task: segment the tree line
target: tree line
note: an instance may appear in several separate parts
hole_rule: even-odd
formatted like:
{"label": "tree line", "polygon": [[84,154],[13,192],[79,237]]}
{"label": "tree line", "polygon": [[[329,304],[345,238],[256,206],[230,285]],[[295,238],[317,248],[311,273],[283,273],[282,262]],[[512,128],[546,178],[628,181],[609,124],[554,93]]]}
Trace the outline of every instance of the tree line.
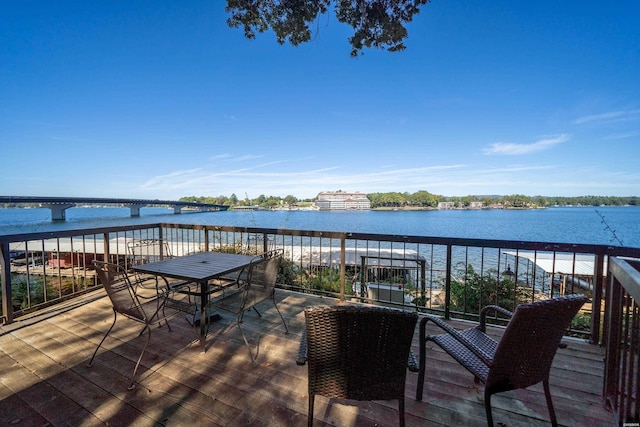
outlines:
{"label": "tree line", "polygon": [[[427,191],[421,190],[413,193],[405,192],[370,193],[366,195],[371,202],[371,208],[437,208],[440,202],[453,202],[455,207],[464,208],[472,206],[475,202],[479,202],[483,207],[498,206],[510,208],[538,208],[556,206],[640,206],[640,198],[636,196],[621,197],[615,196],[587,196],[565,197],[529,196],[518,194],[501,196],[495,195],[473,195],[452,197],[433,194]],[[297,207],[310,205],[317,199],[299,199],[291,194],[284,197],[259,195],[255,198],[238,198],[235,193],[230,196],[190,196],[179,198],[180,201],[227,205],[231,207],[248,206],[257,206],[261,208],[270,209],[281,207]]]}
{"label": "tree line", "polygon": [[230,207],[249,206],[258,206],[262,208],[271,209],[279,207],[291,207],[298,206],[302,204],[306,204],[310,205],[314,199],[308,199],[302,200],[290,195],[284,197],[278,196],[266,196],[262,194],[255,198],[250,198],[247,196],[239,199],[235,193],[228,197],[221,195],[216,197],[206,196],[193,196],[181,197],[178,201],[225,205]]}
{"label": "tree line", "polygon": [[[471,195],[459,197],[453,197],[438,195],[422,190],[413,193],[403,192],[370,193],[366,195],[371,203],[371,208],[413,208],[422,209],[437,208],[440,202],[452,202],[456,208],[467,208],[478,202],[484,207],[498,206],[508,208],[539,208],[555,206],[636,206],[640,205],[640,197],[636,196],[619,197],[615,196],[591,196],[561,197],[529,196],[517,194],[503,196],[491,195]],[[292,195],[282,196],[270,196],[260,195],[255,198],[239,198],[233,193],[231,196],[191,196],[181,197],[178,201],[225,205],[230,207],[255,206],[266,209],[301,207],[307,207],[312,205],[316,198],[299,199]],[[30,203],[6,203],[0,205],[3,208],[38,207],[38,204]]]}

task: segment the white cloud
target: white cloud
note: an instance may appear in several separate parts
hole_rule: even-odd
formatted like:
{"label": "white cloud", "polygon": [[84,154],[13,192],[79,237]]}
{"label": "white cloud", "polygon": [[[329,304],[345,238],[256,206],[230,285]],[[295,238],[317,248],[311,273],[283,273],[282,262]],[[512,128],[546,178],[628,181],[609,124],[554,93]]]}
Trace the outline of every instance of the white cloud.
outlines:
{"label": "white cloud", "polygon": [[640,131],[636,131],[638,132],[631,132],[615,134],[608,136],[603,138],[603,140],[615,140],[626,139],[635,137],[640,136]]}
{"label": "white cloud", "polygon": [[234,161],[244,161],[256,159],[263,157],[263,155],[256,155],[249,154],[245,155],[239,156],[238,157],[231,159]]}
{"label": "white cloud", "polygon": [[490,155],[520,155],[548,149],[558,144],[566,142],[571,137],[567,134],[558,134],[560,135],[547,136],[533,143],[527,144],[522,144],[499,142],[491,144],[489,148],[485,149],[485,154]]}
{"label": "white cloud", "polygon": [[605,122],[616,121],[627,121],[636,120],[640,119],[640,109],[636,109],[638,110],[620,111],[608,112],[599,114],[589,115],[579,118],[574,121],[574,124],[580,124]]}

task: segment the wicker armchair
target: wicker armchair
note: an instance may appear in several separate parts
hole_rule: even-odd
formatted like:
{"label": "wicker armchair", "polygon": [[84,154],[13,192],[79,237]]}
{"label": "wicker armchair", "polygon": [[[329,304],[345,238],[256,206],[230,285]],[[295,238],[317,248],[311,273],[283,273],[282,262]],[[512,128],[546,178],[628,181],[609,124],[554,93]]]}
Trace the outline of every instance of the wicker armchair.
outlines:
{"label": "wicker armchair", "polygon": [[115,325],[118,314],[144,325],[139,335],[147,331],[147,339],[134,367],[130,380],[129,390],[135,389],[135,375],[151,338],[151,326],[165,321],[170,331],[171,327],[168,322],[168,316],[164,313],[167,291],[156,294],[156,297],[143,303],[137,291],[137,286],[132,282],[125,269],[119,265],[105,262],[93,261],[93,267],[111,302],[114,314],[113,322],[96,348],[88,364],[90,368],[99,349]]}
{"label": "wicker armchair", "polygon": [[[514,313],[493,305],[484,307],[481,312],[479,326],[459,331],[453,328],[439,318],[432,316],[424,317],[420,323],[420,371],[417,388],[416,399],[421,401],[424,387],[426,341],[432,341],[438,345],[475,376],[475,381],[485,383],[484,401],[488,425],[493,426],[490,398],[493,394],[516,389],[526,388],[542,381],[552,426],[557,425],[549,387],[549,374],[553,359],[563,337],[573,318],[588,299],[585,295],[570,295],[553,299],[518,305]],[[486,316],[491,312],[497,312],[507,316],[510,320],[499,343],[485,334]],[[439,335],[426,335],[426,325],[430,321],[447,332]]]}
{"label": "wicker armchair", "polygon": [[308,384],[309,398],[308,425],[313,426],[314,397],[317,393],[328,397],[358,400],[381,400],[398,399],[400,425],[404,427],[404,407],[406,370],[418,371],[417,363],[410,349],[418,314],[377,307],[345,306],[334,307],[309,307],[305,309],[306,326],[301,337],[300,347],[296,361],[299,366],[308,363]]}

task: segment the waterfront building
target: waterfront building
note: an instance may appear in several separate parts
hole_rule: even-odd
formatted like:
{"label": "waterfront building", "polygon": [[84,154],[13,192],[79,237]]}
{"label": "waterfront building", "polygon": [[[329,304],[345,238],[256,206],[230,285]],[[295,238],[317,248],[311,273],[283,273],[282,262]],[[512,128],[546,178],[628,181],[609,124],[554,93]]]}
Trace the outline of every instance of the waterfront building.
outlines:
{"label": "waterfront building", "polygon": [[453,209],[455,208],[455,202],[451,202],[445,201],[447,202],[439,202],[438,205],[438,209],[442,210]]}
{"label": "waterfront building", "polygon": [[320,192],[315,203],[316,207],[320,210],[367,210],[371,209],[371,202],[364,193],[356,192],[347,192],[339,191],[337,192]]}

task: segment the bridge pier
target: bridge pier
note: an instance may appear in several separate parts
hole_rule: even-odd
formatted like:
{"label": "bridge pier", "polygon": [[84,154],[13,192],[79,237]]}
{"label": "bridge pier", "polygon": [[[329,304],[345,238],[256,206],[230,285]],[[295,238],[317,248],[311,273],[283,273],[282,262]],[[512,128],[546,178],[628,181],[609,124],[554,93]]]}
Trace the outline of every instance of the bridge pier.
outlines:
{"label": "bridge pier", "polygon": [[130,207],[130,208],[131,217],[139,217],[140,215],[140,209],[142,206],[143,205],[136,204],[132,204]]}
{"label": "bridge pier", "polygon": [[181,207],[176,205],[173,206],[174,210],[174,214],[180,214],[181,212]]}
{"label": "bridge pier", "polygon": [[65,213],[66,209],[70,208],[75,206],[75,204],[45,204],[42,206],[49,208],[51,211],[52,216],[52,220],[66,220],[66,215]]}

